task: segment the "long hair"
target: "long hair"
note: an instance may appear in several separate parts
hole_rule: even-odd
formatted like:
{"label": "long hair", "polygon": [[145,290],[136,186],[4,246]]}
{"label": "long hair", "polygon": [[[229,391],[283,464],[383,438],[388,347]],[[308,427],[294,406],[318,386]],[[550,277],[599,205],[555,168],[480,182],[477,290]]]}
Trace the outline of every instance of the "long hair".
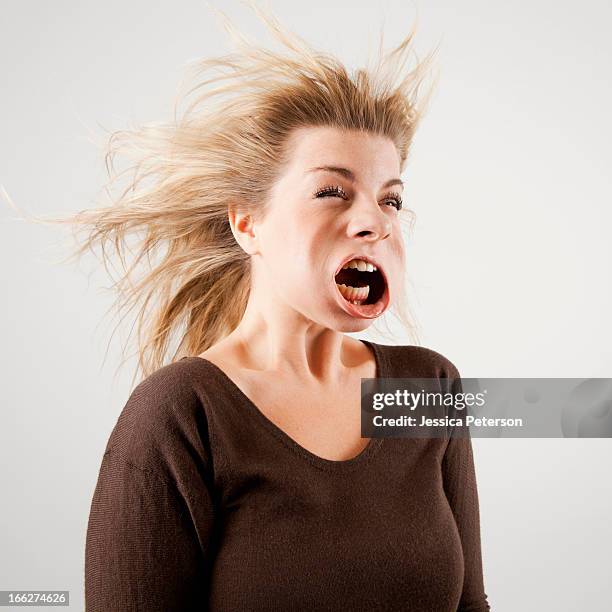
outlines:
{"label": "long hair", "polygon": [[[418,94],[435,50],[403,75],[415,31],[414,25],[400,44],[385,54],[381,30],[377,62],[351,73],[332,55],[316,51],[297,35],[282,28],[274,16],[249,3],[282,48],[278,53],[248,41],[221,11],[216,12],[236,45],[235,53],[193,61],[188,68],[176,101],[172,121],[154,122],[110,133],[105,153],[110,203],[65,217],[36,221],[71,225],[78,244],[72,259],[99,245],[107,273],[115,253],[121,264],[119,276],[114,282],[118,314],[136,309],[138,367],[145,377],[163,365],[171,352],[170,361],[202,352],[231,332],[241,321],[250,292],[250,258],[235,241],[228,220],[228,204],[256,216],[264,214],[268,195],[287,158],[286,141],[293,129],[303,126],[329,126],[370,132],[391,138],[399,154],[402,173],[405,168],[413,136],[430,96]],[[405,288],[392,309],[413,342],[419,343]],[[399,218],[412,226],[414,214],[404,207]],[[131,162],[119,173],[114,165],[118,156]],[[128,181],[124,189],[116,189],[121,178]]]}

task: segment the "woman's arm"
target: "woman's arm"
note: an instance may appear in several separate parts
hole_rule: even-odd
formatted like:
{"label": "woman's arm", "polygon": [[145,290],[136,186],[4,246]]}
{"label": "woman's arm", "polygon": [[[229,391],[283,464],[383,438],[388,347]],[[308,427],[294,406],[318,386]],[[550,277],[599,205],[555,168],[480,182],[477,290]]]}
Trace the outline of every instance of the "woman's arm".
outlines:
{"label": "woman's arm", "polygon": [[91,506],[86,539],[85,570],[85,600],[87,612],[160,612],[198,610],[206,609],[206,579],[203,552],[207,547],[213,519],[212,506],[208,497],[198,496],[197,517],[193,518],[194,505],[180,494],[173,483],[152,472],[146,471],[113,454],[112,450],[104,455]]}
{"label": "woman's arm", "polygon": [[[468,427],[464,426],[460,432],[456,430],[449,440],[442,462],[442,468],[444,489],[457,525],[463,549],[465,569],[463,587],[458,612],[486,612],[490,609],[484,589],[481,547],[479,505],[477,486],[472,445]],[[461,382],[457,377],[453,385],[453,392],[461,392]],[[464,417],[467,413],[465,409],[461,411]]]}
{"label": "woman's arm", "polygon": [[184,363],[165,366],[136,387],[121,413],[108,442],[103,456],[91,505],[86,537],[85,556],[85,600],[87,612],[160,612],[202,610],[206,608],[214,519],[213,473],[206,416],[200,397],[193,389],[193,375]]}

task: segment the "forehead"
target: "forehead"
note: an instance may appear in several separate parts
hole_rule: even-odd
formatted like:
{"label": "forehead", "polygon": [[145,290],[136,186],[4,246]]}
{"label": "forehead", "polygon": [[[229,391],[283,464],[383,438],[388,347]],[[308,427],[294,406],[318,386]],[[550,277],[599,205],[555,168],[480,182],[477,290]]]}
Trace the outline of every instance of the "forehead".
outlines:
{"label": "forehead", "polygon": [[309,127],[300,127],[293,131],[287,142],[289,154],[287,171],[295,178],[301,177],[305,179],[322,174],[322,172],[311,172],[313,168],[325,166],[352,168],[357,176],[357,180],[382,182],[399,174],[400,164],[399,155],[393,142],[386,136],[355,130],[343,130],[339,128],[323,126]]}

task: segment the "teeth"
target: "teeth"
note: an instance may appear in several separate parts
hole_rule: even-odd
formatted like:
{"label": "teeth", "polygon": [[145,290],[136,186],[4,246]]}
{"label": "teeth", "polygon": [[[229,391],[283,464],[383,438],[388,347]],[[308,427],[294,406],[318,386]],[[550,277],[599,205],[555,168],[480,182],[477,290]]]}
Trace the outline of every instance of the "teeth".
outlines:
{"label": "teeth", "polygon": [[359,304],[367,299],[369,292],[370,287],[368,286],[358,288],[336,283],[343,297],[348,301]]}
{"label": "teeth", "polygon": [[355,268],[362,272],[372,272],[377,270],[376,266],[370,263],[363,260],[357,259],[353,259],[345,264],[342,269]]}

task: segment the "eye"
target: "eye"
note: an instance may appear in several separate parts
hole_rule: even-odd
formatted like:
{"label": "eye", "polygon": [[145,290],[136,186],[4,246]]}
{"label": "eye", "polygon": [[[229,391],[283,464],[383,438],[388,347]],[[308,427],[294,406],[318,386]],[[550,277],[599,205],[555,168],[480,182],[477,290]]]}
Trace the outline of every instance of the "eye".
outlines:
{"label": "eye", "polygon": [[402,209],[403,203],[402,198],[399,194],[394,192],[387,195],[384,199],[387,204],[389,204],[398,210],[398,211]]}
{"label": "eye", "polygon": [[[318,198],[327,197],[340,197],[345,200],[348,199],[348,195],[340,185],[328,185],[315,192],[314,196]],[[401,210],[403,205],[401,196],[397,192],[393,192],[386,195],[383,199],[383,203],[390,205],[398,210]]]}
{"label": "eye", "polygon": [[346,193],[340,185],[330,185],[324,187],[317,191],[314,195],[316,197],[327,197],[332,196],[340,197],[344,199],[348,197]]}

